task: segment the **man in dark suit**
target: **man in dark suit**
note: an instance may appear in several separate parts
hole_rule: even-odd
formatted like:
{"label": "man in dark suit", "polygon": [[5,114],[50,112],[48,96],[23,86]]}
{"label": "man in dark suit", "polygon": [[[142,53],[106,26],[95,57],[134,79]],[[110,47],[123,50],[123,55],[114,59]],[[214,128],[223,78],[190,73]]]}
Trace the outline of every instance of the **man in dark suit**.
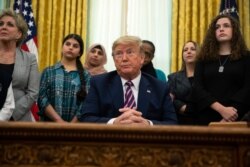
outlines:
{"label": "man in dark suit", "polygon": [[[133,36],[124,36],[117,39],[114,43],[112,49],[112,55],[117,70],[104,74],[93,77],[90,82],[90,89],[85,101],[85,103],[82,111],[78,116],[78,120],[82,122],[95,122],[111,124],[149,125],[162,124],[177,124],[176,114],[169,94],[169,88],[166,83],[156,79],[147,74],[141,73],[141,69],[145,57],[141,39]],[[126,85],[128,80],[131,84],[130,86]]]}

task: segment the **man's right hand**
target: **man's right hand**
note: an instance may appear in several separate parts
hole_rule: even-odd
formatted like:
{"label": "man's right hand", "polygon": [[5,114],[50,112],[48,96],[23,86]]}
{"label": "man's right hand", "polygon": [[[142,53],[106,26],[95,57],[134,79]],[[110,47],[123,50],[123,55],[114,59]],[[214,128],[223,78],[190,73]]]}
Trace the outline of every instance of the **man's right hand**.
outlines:
{"label": "man's right hand", "polygon": [[114,124],[132,125],[136,125],[134,124],[140,125],[138,124],[145,125],[150,125],[148,120],[142,117],[142,113],[138,111],[134,108],[135,109],[127,108],[122,108],[118,110],[122,113],[122,114],[115,119]]}

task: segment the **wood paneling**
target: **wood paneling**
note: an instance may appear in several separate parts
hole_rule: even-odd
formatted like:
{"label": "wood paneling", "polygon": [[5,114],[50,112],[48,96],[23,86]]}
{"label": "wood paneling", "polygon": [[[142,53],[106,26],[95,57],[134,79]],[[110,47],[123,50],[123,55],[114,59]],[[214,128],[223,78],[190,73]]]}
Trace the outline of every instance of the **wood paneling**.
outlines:
{"label": "wood paneling", "polygon": [[71,124],[41,123],[1,122],[0,125],[0,161],[1,167],[33,167],[37,166],[42,167],[67,167],[71,166],[80,167],[183,167],[208,167],[212,166],[239,167],[245,167],[250,166],[250,128],[220,127],[206,127],[184,126],[162,126],[144,127],[118,126],[98,124],[87,124],[83,123]]}

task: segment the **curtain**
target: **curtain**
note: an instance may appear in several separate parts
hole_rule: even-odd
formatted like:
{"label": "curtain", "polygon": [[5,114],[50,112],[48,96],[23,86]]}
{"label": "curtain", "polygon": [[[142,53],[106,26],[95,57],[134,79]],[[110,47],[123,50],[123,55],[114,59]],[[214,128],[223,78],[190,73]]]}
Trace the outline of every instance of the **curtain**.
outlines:
{"label": "curtain", "polygon": [[61,51],[63,38],[70,33],[76,33],[81,35],[85,43],[86,39],[87,12],[87,0],[33,0],[32,5],[35,19],[37,27],[38,45],[39,65],[40,70],[42,70],[46,67],[54,64],[61,59]]}
{"label": "curtain", "polygon": [[239,18],[242,31],[243,35],[249,49],[250,49],[250,0],[238,0],[237,2],[239,14]]}
{"label": "curtain", "polygon": [[4,9],[5,7],[5,2],[7,1],[3,1],[1,0],[0,3],[0,10]]}
{"label": "curtain", "polygon": [[171,71],[175,72],[181,68],[182,60],[182,48],[185,41],[192,40],[196,41],[200,44],[204,37],[209,24],[212,19],[219,11],[220,4],[220,0],[205,0],[207,1],[201,0],[172,0],[173,5],[172,30],[172,48]]}
{"label": "curtain", "polygon": [[[189,40],[193,40],[201,44],[202,42],[208,27],[211,21],[219,12],[220,0],[172,0],[173,5],[172,30],[172,50],[171,71],[174,72],[181,68],[182,60],[182,48],[184,43]],[[250,46],[250,25],[249,20],[250,22],[249,14],[250,16],[249,5],[249,0],[238,0],[237,2],[240,20],[243,35],[247,43],[248,47]]]}
{"label": "curtain", "polygon": [[155,58],[153,59],[154,67],[162,69],[165,73],[169,73],[169,60],[171,53],[171,1],[169,0],[110,0],[91,0],[89,9],[88,39],[88,45],[95,43],[100,43],[104,45],[107,52],[108,57],[108,61],[105,66],[108,71],[114,70],[115,68],[111,55],[111,48],[114,41],[119,37],[123,35],[133,35],[138,36],[142,39],[150,40],[155,44],[156,48]]}
{"label": "curtain", "polygon": [[171,24],[172,2],[169,0],[128,0],[127,24],[127,34],[139,36],[142,39],[149,40],[154,43],[156,49],[155,56],[153,60],[154,67],[157,69],[160,69],[164,71],[166,75],[169,73],[170,68],[171,46]]}
{"label": "curtain", "polygon": [[127,9],[122,7],[125,6],[126,8],[126,1],[124,0],[90,0],[89,3],[89,17],[88,32],[87,34],[88,38],[87,45],[89,46],[95,43],[99,43],[103,45],[104,46],[107,53],[107,63],[104,67],[109,71],[114,70],[114,65],[111,54],[111,48],[114,41],[115,40],[120,36],[125,34],[125,30],[124,28],[126,24],[126,15],[124,14],[126,10]]}
{"label": "curtain", "polygon": [[5,8],[9,8],[10,6],[11,0],[0,0],[0,10],[4,9]]}

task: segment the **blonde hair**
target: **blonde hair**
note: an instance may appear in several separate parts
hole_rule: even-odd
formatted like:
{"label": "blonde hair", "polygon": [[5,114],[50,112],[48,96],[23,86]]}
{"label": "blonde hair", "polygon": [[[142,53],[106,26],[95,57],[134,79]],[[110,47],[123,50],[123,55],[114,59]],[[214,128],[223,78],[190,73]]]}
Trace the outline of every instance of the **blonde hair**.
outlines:
{"label": "blonde hair", "polygon": [[128,36],[123,36],[118,38],[113,44],[112,49],[112,56],[114,55],[114,51],[117,46],[120,45],[134,45],[138,47],[140,51],[140,53],[144,55],[144,50],[142,44],[142,40],[138,37],[134,36],[130,36],[126,35]]}
{"label": "blonde hair", "polygon": [[22,15],[16,13],[11,9],[3,9],[0,14],[0,19],[4,17],[4,16],[8,16],[12,17],[15,21],[17,27],[20,32],[21,30],[22,35],[20,39],[18,39],[16,45],[19,46],[20,46],[25,39],[26,39],[27,35],[28,28],[27,24],[22,16]]}

